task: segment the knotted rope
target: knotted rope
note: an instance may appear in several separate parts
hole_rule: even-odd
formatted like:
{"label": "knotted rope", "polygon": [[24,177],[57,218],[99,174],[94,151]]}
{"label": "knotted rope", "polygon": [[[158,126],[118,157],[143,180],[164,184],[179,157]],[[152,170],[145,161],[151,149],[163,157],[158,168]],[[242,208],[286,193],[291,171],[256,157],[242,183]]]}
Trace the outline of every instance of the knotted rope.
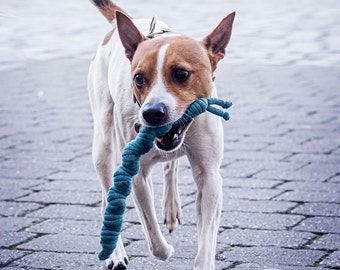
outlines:
{"label": "knotted rope", "polygon": [[229,120],[229,115],[230,114],[210,105],[217,105],[225,109],[229,108],[233,104],[230,102],[215,98],[200,98],[193,102],[187,109],[181,118],[174,122],[158,127],[147,127],[143,126],[140,130],[136,138],[127,144],[123,150],[122,155],[122,163],[115,172],[113,176],[114,185],[109,190],[107,198],[107,204],[104,215],[103,224],[101,232],[101,241],[102,249],[98,255],[99,259],[102,260],[109,258],[116,246],[123,222],[123,216],[126,206],[126,198],[131,192],[131,188],[132,178],[138,173],[140,164],[139,163],[140,157],[148,152],[153,146],[154,141],[156,137],[163,137],[168,132],[174,124],[186,122],[191,120],[200,114],[208,111],[225,119],[225,120]]}

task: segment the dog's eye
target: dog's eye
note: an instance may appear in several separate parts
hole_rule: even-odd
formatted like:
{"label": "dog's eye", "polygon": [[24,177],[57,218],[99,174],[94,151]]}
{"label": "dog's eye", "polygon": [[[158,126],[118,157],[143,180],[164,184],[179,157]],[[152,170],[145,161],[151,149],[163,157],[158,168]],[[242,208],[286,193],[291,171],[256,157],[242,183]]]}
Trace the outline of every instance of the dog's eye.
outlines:
{"label": "dog's eye", "polygon": [[190,72],[186,70],[182,69],[177,69],[175,70],[174,71],[173,76],[176,81],[180,82],[184,82],[189,78],[190,74]]}
{"label": "dog's eye", "polygon": [[143,75],[141,74],[136,74],[134,77],[134,81],[135,85],[139,88],[143,87],[146,83],[146,81]]}

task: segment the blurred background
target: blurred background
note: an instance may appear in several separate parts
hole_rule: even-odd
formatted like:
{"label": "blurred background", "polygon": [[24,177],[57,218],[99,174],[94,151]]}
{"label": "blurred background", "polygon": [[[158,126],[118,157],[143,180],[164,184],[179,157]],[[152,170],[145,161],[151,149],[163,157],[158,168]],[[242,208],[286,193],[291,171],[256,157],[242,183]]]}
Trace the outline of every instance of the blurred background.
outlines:
{"label": "blurred background", "polygon": [[[198,38],[202,38],[214,28],[224,16],[233,11],[237,13],[231,42],[228,49],[228,61],[235,63],[250,63],[289,64],[327,66],[340,66],[340,1],[336,0],[292,0],[278,1],[256,0],[217,0],[205,1],[201,0],[169,1],[141,0],[129,1],[120,0],[116,2],[135,18],[157,16],[168,24],[173,30]],[[94,53],[99,42],[110,29],[110,26],[88,0],[56,1],[34,0],[1,0],[0,5],[0,70],[17,67],[27,60],[44,60],[60,58],[81,58],[90,59]]]}

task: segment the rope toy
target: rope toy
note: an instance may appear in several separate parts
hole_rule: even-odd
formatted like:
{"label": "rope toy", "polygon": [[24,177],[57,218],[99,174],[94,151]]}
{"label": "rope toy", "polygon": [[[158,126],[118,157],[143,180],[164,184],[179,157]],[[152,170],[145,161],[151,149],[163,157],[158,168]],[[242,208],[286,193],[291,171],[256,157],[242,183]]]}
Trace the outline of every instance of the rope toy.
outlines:
{"label": "rope toy", "polygon": [[132,178],[138,173],[140,164],[139,161],[141,156],[149,152],[152,147],[156,137],[163,137],[171,128],[175,123],[189,121],[206,111],[208,111],[229,121],[229,115],[230,114],[210,105],[217,105],[225,109],[229,108],[232,104],[231,102],[222,100],[217,98],[200,98],[193,102],[187,109],[181,118],[174,122],[158,127],[148,127],[142,126],[136,138],[127,144],[123,150],[122,155],[122,163],[115,172],[113,176],[114,185],[110,189],[107,196],[107,205],[105,210],[101,234],[101,241],[102,249],[99,253],[98,256],[100,260],[108,259],[115,248],[118,240],[119,235],[122,229],[123,220],[123,216],[126,206],[126,197],[131,194]]}

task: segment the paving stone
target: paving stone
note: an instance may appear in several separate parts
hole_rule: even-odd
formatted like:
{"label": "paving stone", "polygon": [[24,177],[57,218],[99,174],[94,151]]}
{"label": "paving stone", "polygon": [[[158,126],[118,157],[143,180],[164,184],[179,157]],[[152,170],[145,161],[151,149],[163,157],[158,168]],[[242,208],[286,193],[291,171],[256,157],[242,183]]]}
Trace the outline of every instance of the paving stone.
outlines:
{"label": "paving stone", "polygon": [[217,260],[216,259],[215,264],[216,269],[220,269],[224,270],[225,269],[229,269],[232,265],[232,263],[230,262]]}
{"label": "paving stone", "polygon": [[16,269],[20,269],[20,267],[32,269],[48,269],[90,269],[105,270],[105,263],[98,260],[97,255],[95,254],[66,253],[50,252],[36,252],[20,259],[10,265]]}
{"label": "paving stone", "polygon": [[5,249],[1,249],[0,254],[1,252],[0,261],[0,266],[2,269],[6,267],[3,267],[9,264],[13,261],[22,257],[29,253],[29,252],[13,250]]}
{"label": "paving stone", "polygon": [[313,202],[332,203],[340,203],[340,194],[337,190],[328,192],[324,192],[320,191],[321,192],[314,191],[294,190],[292,191],[288,191],[279,196],[274,199],[278,200],[281,200],[297,202]]}
{"label": "paving stone", "polygon": [[309,245],[309,248],[315,249],[326,250],[335,250],[339,249],[340,237],[340,235],[336,234],[326,234],[328,235],[323,235],[312,243],[313,244]]}
{"label": "paving stone", "polygon": [[0,241],[0,247],[3,248],[10,248],[27,241],[34,238],[36,235],[36,234],[29,232],[24,231],[22,232],[13,232],[7,231],[2,234]]}
{"label": "paving stone", "polygon": [[10,190],[4,189],[0,191],[0,200],[12,200],[26,196],[30,194],[31,192],[27,190],[18,189]]}
{"label": "paving stone", "polygon": [[224,197],[223,210],[222,208],[223,213],[226,212],[224,215],[228,216],[228,212],[238,211],[239,212],[243,212],[266,213],[285,213],[290,209],[296,206],[298,204],[296,203],[281,201],[275,201],[275,203],[272,202],[274,201],[268,200],[254,200],[232,199],[228,199]]}
{"label": "paving stone", "polygon": [[281,181],[265,180],[253,178],[233,178],[223,177],[223,175],[222,174],[223,180],[223,186],[228,188],[231,187],[236,188],[234,187],[252,188],[256,188],[258,189],[263,188],[270,189],[275,187],[278,185],[284,183]]}
{"label": "paving stone", "polygon": [[47,251],[60,253],[61,252],[74,253],[72,252],[81,253],[97,253],[100,249],[99,238],[94,236],[90,236],[62,234],[53,234],[49,235],[44,235],[35,239],[31,241],[18,246],[18,250],[24,250]]}
{"label": "paving stone", "polygon": [[28,214],[29,217],[43,218],[48,219],[52,218],[55,219],[63,219],[86,220],[90,220],[95,222],[99,222],[101,220],[101,216],[100,211],[101,207],[92,207],[83,205],[81,208],[79,205],[72,205],[56,204],[52,204],[54,205],[49,205],[43,208]]}
{"label": "paving stone", "polygon": [[313,266],[325,253],[321,251],[313,250],[303,250],[289,249],[274,247],[267,248],[261,247],[236,247],[224,252],[224,253],[219,256],[220,257],[227,260],[241,262],[246,263],[250,263],[248,262],[259,264],[263,267],[270,268],[275,268],[281,265],[299,266]]}
{"label": "paving stone", "polygon": [[89,193],[81,191],[67,191],[49,190],[45,191],[35,192],[25,197],[21,197],[18,201],[27,202],[34,202],[48,204],[58,203],[65,204],[80,204],[91,205],[98,204],[101,199],[101,192],[89,192]]}
{"label": "paving stone", "polygon": [[257,162],[238,161],[240,162],[238,162],[230,165],[222,169],[221,170],[221,174],[230,177],[248,177],[253,175],[263,170],[264,168],[264,163],[259,161]]}
{"label": "paving stone", "polygon": [[39,204],[35,203],[24,203],[12,202],[8,202],[4,201],[6,202],[1,202],[0,207],[0,215],[2,216],[9,217],[7,216],[21,217],[25,216],[31,212],[41,208],[43,207]]}
{"label": "paving stone", "polygon": [[320,264],[324,266],[330,267],[334,269],[336,269],[340,267],[340,251],[335,251],[324,259]]}
{"label": "paving stone", "polygon": [[280,230],[284,230],[291,227],[295,225],[299,222],[305,217],[301,216],[295,215],[277,214],[257,213],[248,213],[232,212],[228,212],[227,216],[221,218],[222,227],[231,228],[254,229],[259,229]]}
{"label": "paving stone", "polygon": [[133,241],[138,240],[145,240],[146,238],[146,237],[141,224],[130,224],[132,223],[125,222],[124,225],[124,227],[122,231],[122,236],[124,239],[128,239]]}
{"label": "paving stone", "polygon": [[302,231],[306,231],[320,233],[339,233],[340,231],[340,218],[332,217],[326,217],[328,218],[322,217],[313,217],[305,220],[293,229],[295,230]]}
{"label": "paving stone", "polygon": [[189,270],[193,269],[193,262],[192,260],[184,259],[180,260],[176,259],[176,260],[171,258],[167,261],[160,261],[153,258],[147,257],[138,257],[130,261],[129,265],[129,269],[140,269],[141,266],[145,267],[145,269],[155,270],[162,269],[169,269],[173,270],[180,266],[181,269],[185,270]]}
{"label": "paving stone", "polygon": [[[92,173],[85,171],[87,172],[78,171],[72,172],[66,171],[54,173],[47,176],[47,179],[52,180],[64,180],[62,181],[69,180],[92,181],[96,180],[99,184],[98,176],[96,175],[93,167],[91,167],[91,169]],[[92,166],[92,162],[90,165]]]}
{"label": "paving stone", "polygon": [[[7,193],[15,194],[13,192],[13,184],[15,184],[15,186],[17,189],[26,190],[26,191],[31,188],[34,187],[38,186],[46,182],[44,180],[30,179],[20,179],[22,178],[15,179],[11,179],[1,178],[2,188],[2,190],[10,191],[12,191]],[[15,162],[18,163],[18,161]]]}
{"label": "paving stone", "polygon": [[[258,161],[281,161],[290,156],[285,153],[276,153],[260,150],[262,151],[247,151],[249,150],[243,151],[237,151],[227,150],[224,159],[225,161],[234,160]],[[226,136],[227,140],[225,143],[226,148],[229,144],[229,136]],[[242,138],[243,141],[246,138]],[[225,165],[224,163],[222,166]],[[272,140],[272,138],[269,139]],[[305,162],[305,160],[302,161]]]}
{"label": "paving stone", "polygon": [[310,191],[314,191],[329,192],[340,191],[340,183],[322,182],[313,183],[313,185],[310,185],[310,182],[300,182],[294,181],[292,182],[287,182],[277,187],[278,189],[289,190],[297,190]]}
{"label": "paving stone", "polygon": [[22,169],[18,168],[14,170],[13,169],[9,169],[3,168],[2,171],[2,178],[15,179],[21,178],[24,179],[41,179],[48,175],[50,172],[50,170],[49,169],[41,168],[38,170],[37,170],[33,168],[28,168]]}
{"label": "paving stone", "polygon": [[338,175],[333,177],[328,181],[336,183],[340,183],[340,175]]}
{"label": "paving stone", "polygon": [[270,267],[264,266],[260,264],[248,263],[243,263],[245,264],[240,264],[233,268],[231,269],[242,270],[325,270],[328,268],[320,267],[309,267],[297,266],[299,267],[294,266],[278,265],[273,266],[275,267]]}
{"label": "paving stone", "polygon": [[281,190],[269,189],[248,188],[243,187],[241,188],[237,188],[225,187],[223,188],[224,196],[224,200],[242,199],[255,200],[269,200],[277,196],[283,192]]}
{"label": "paving stone", "polygon": [[36,218],[18,217],[2,217],[0,220],[0,232],[4,233],[9,232],[16,232],[24,229],[36,223],[40,222],[40,220]]}
{"label": "paving stone", "polygon": [[312,162],[323,163],[338,164],[340,161],[340,156],[336,155],[332,155],[330,154],[326,155],[322,154],[314,154],[297,153],[299,154],[295,154],[290,157],[285,160],[287,160],[291,162],[303,162],[307,161]]}
{"label": "paving stone", "polygon": [[[6,270],[25,270],[25,268],[19,267],[20,268],[8,267],[4,267],[1,269]],[[36,270],[36,268],[31,268],[32,270]]]}
{"label": "paving stone", "polygon": [[311,233],[297,233],[297,234],[287,231],[277,231],[261,230],[257,230],[243,229],[245,230],[237,229],[232,229],[222,232],[218,237],[218,241],[229,245],[236,246],[271,246],[293,248],[297,248],[303,245],[313,238],[316,236]]}
{"label": "paving stone", "polygon": [[57,181],[53,181],[49,182],[37,187],[32,189],[37,191],[44,190],[69,191],[73,191],[78,192],[76,191],[96,192],[100,192],[101,190],[101,186],[99,181],[97,180],[88,181],[84,180],[69,180],[71,181],[55,180]]}
{"label": "paving stone", "polygon": [[328,203],[322,203],[318,202],[316,203],[304,203],[293,209],[292,212],[293,213],[311,216],[327,216],[331,217],[332,216],[336,217],[340,217],[340,208],[338,204]]}
{"label": "paving stone", "polygon": [[[136,223],[140,224],[139,218],[137,214],[135,209],[134,208],[132,209],[127,210],[124,214],[124,221],[130,223]],[[160,221],[160,218],[158,214],[157,216]]]}
{"label": "paving stone", "polygon": [[256,175],[257,178],[267,179],[290,180],[303,181],[304,179],[308,179],[308,181],[316,181],[321,182],[329,179],[333,177],[337,172],[335,168],[331,167],[332,169],[330,170],[326,168],[323,168],[323,170],[317,169],[319,168],[307,167],[309,168],[304,168],[300,170],[290,170],[280,171],[278,174],[278,171],[274,170],[270,170],[262,171],[257,174]]}
{"label": "paving stone", "polygon": [[150,254],[146,240],[145,241],[145,237],[144,240],[140,240],[131,242],[128,246],[125,247],[127,254],[129,254],[129,256],[136,257],[149,257],[150,255]]}
{"label": "paving stone", "polygon": [[87,235],[100,237],[99,236],[101,228],[101,222],[96,222],[93,220],[89,221],[77,220],[60,220],[50,219],[43,222],[33,226],[27,229],[27,231],[35,233],[44,234],[64,234]]}

